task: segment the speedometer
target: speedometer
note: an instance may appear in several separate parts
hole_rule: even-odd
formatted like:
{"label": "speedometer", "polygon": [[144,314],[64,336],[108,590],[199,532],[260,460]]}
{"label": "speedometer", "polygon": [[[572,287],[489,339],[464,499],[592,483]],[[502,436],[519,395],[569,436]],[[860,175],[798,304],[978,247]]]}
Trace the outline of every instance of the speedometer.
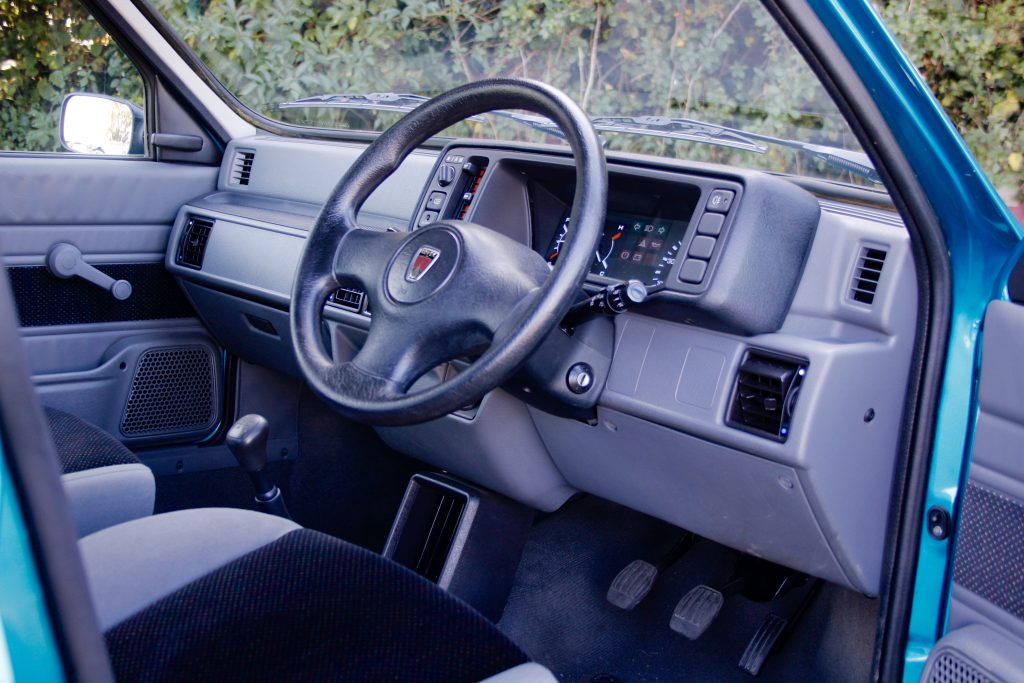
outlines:
{"label": "speedometer", "polygon": [[[686,228],[687,221],[657,219],[652,217],[609,212],[601,239],[595,252],[590,274],[610,279],[621,280],[637,279],[649,286],[658,286],[663,284],[678,255]],[[568,228],[569,218],[565,217],[549,246],[545,255],[548,262],[554,265],[563,246]]]}

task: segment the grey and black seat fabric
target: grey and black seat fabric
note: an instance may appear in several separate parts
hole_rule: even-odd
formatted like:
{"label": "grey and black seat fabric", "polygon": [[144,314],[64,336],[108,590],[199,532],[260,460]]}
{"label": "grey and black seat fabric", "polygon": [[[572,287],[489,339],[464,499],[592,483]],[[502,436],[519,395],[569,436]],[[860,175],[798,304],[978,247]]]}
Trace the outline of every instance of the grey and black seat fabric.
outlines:
{"label": "grey and black seat fabric", "polygon": [[62,481],[71,509],[77,533],[81,537],[110,526],[153,514],[155,499],[155,481],[152,472],[129,449],[108,433],[74,415],[47,406],[44,411],[62,472]]}
{"label": "grey and black seat fabric", "polygon": [[470,683],[497,676],[496,681],[541,683],[555,680],[547,670],[529,662],[527,656],[482,615],[422,577],[370,551],[277,517],[244,510],[207,508],[161,514],[110,527],[79,541],[90,589],[118,681],[399,681],[413,683]]}

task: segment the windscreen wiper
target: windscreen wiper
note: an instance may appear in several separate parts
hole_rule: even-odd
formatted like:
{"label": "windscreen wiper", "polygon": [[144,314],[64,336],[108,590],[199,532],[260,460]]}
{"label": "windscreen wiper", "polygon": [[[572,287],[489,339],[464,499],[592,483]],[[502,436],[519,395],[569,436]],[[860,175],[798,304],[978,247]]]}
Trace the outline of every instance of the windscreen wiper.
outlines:
{"label": "windscreen wiper", "polygon": [[688,118],[674,118],[655,116],[601,116],[592,118],[595,129],[602,132],[655,136],[718,145],[761,154],[768,153],[767,144],[788,147],[822,160],[832,169],[849,172],[877,184],[881,184],[881,180],[867,155],[862,152],[759,134]]}
{"label": "windscreen wiper", "polygon": [[[361,94],[326,94],[313,96],[278,104],[278,109],[327,108],[354,110],[406,112],[412,111],[430,99],[424,96],[406,93],[378,92]],[[500,110],[494,110],[486,114],[515,121],[554,136],[564,139],[564,135],[554,122],[543,116]],[[478,122],[487,121],[482,115],[468,116],[467,120]]]}

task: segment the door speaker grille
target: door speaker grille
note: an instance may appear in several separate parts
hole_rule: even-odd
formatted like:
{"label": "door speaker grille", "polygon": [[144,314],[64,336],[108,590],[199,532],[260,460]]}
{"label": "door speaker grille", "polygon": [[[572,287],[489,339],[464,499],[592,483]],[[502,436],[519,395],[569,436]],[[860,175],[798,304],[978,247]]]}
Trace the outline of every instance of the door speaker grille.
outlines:
{"label": "door speaker grille", "polygon": [[956,653],[947,651],[942,653],[932,662],[929,674],[927,678],[927,683],[995,683],[995,680],[979,669],[967,659],[961,657]]}
{"label": "door speaker grille", "polygon": [[213,353],[204,345],[169,347],[149,350],[141,355],[129,392],[120,425],[121,434],[132,437],[168,435],[199,432],[213,428],[216,420],[216,368]]}

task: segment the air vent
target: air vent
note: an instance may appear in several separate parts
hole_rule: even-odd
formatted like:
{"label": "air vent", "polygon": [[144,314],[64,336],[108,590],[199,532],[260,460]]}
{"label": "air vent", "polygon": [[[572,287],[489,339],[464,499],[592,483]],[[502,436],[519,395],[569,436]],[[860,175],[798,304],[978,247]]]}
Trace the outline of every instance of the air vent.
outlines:
{"label": "air vent", "polygon": [[351,288],[340,288],[333,293],[329,299],[329,303],[343,309],[359,313],[361,310],[366,296],[362,290]]}
{"label": "air vent", "polygon": [[806,372],[807,361],[756,351],[748,352],[737,374],[727,422],[730,426],[783,442],[787,439],[790,431],[790,423],[799,389]]}
{"label": "air vent", "polygon": [[238,150],[235,154],[232,164],[230,184],[235,185],[245,186],[249,185],[255,155],[255,151],[244,151]]}
{"label": "air vent", "polygon": [[861,250],[854,272],[849,293],[849,298],[854,301],[868,305],[871,305],[874,301],[887,252],[883,249],[864,246]]}
{"label": "air vent", "polygon": [[206,248],[214,223],[213,219],[193,216],[189,216],[186,221],[176,258],[176,262],[180,265],[198,269],[202,268]]}

